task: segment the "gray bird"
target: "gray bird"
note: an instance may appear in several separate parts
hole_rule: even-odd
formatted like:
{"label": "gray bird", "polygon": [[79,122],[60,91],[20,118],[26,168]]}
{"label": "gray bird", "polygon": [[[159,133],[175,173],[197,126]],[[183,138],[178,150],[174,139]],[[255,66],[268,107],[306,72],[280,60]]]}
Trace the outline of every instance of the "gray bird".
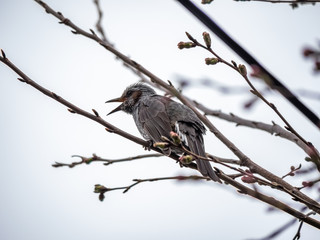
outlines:
{"label": "gray bird", "polygon": [[[203,140],[203,134],[205,134],[206,129],[194,112],[188,107],[174,101],[167,97],[158,95],[156,93],[151,87],[141,83],[136,83],[126,88],[121,97],[107,101],[107,103],[112,102],[121,102],[123,103],[108,114],[108,115],[121,110],[132,115],[136,125],[141,135],[147,140],[153,143],[163,141],[160,136],[164,136],[170,139],[170,132],[173,131],[177,133],[184,145],[197,155],[205,157],[205,152]],[[198,169],[203,176],[208,176],[214,181],[221,182],[208,161],[199,159],[196,159]],[[172,149],[164,149],[163,151],[166,155],[170,155]]]}

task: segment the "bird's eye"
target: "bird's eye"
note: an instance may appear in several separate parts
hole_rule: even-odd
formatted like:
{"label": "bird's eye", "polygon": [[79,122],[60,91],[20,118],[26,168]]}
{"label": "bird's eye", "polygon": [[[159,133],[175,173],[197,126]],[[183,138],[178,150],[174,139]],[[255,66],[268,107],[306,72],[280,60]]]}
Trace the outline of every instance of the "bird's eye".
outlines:
{"label": "bird's eye", "polygon": [[128,90],[130,91],[127,91],[126,96],[128,96],[132,95],[133,91],[132,90]]}

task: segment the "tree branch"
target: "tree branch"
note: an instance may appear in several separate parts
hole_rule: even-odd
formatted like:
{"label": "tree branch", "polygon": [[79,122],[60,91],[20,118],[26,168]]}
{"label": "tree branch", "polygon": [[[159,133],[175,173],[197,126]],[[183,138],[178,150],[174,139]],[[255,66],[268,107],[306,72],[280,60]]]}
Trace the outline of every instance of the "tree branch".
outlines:
{"label": "tree branch", "polygon": [[313,152],[314,151],[310,151],[310,147],[303,141],[296,136],[296,135],[289,131],[283,128],[274,122],[271,123],[273,124],[268,124],[261,122],[259,122],[242,118],[232,113],[228,114],[221,112],[223,111],[216,110],[212,110],[206,107],[202,104],[197,102],[194,102],[196,107],[200,110],[204,112],[204,114],[220,118],[221,119],[231,122],[236,123],[236,126],[244,126],[256,129],[262,130],[271,134],[288,140],[294,143],[302,149],[308,156],[313,157],[314,157]]}
{"label": "tree branch", "polygon": [[110,159],[102,158],[98,156],[95,154],[93,154],[92,157],[86,157],[78,155],[74,155],[71,157],[78,157],[82,160],[81,161],[75,162],[73,162],[69,164],[65,163],[55,162],[52,166],[58,168],[56,167],[61,167],[66,166],[70,168],[72,168],[78,165],[85,164],[89,164],[92,162],[104,162],[104,164],[102,164],[106,166],[115,163],[131,161],[136,160],[153,157],[158,157],[165,156],[162,154],[147,154],[134,156],[125,158],[117,159]]}
{"label": "tree branch", "polygon": [[196,175],[192,175],[190,176],[184,176],[164,177],[153,178],[143,179],[135,179],[131,180],[135,183],[129,184],[131,185],[121,187],[109,188],[99,184],[96,184],[94,190],[95,193],[99,193],[99,200],[102,201],[103,201],[105,197],[104,194],[107,192],[118,190],[124,190],[123,193],[126,193],[135,186],[141,183],[150,182],[160,181],[167,180],[176,180],[180,181],[191,180],[195,181],[196,180],[209,180],[211,179],[201,176]]}
{"label": "tree branch", "polygon": [[98,14],[98,19],[96,25],[95,25],[98,32],[101,34],[102,38],[103,41],[111,43],[107,40],[107,39],[103,28],[101,23],[102,21],[103,14],[102,9],[101,9],[99,0],[93,0],[93,1],[96,6]]}

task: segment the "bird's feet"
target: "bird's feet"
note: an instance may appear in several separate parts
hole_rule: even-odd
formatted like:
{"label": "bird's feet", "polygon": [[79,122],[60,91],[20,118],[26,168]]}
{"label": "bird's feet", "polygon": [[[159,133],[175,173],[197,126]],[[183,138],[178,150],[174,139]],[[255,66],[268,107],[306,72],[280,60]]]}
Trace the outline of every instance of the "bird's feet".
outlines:
{"label": "bird's feet", "polygon": [[151,150],[151,146],[153,146],[153,141],[151,140],[146,141],[148,142],[148,146],[143,146],[144,150],[146,150],[150,151]]}

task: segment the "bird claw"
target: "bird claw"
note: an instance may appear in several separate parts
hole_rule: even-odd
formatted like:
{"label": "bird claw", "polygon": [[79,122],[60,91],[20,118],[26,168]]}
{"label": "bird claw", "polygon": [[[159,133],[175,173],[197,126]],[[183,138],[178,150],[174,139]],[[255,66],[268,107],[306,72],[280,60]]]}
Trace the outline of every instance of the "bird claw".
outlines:
{"label": "bird claw", "polygon": [[153,144],[152,140],[148,140],[147,143],[148,141],[148,146],[143,146],[144,150],[148,150],[149,152],[151,150],[151,146],[153,146]]}

